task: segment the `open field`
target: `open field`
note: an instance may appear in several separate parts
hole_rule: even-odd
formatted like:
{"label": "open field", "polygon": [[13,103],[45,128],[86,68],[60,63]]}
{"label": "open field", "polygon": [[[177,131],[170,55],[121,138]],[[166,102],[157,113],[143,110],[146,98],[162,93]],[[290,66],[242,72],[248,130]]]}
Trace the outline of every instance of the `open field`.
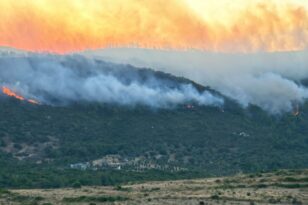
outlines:
{"label": "open field", "polygon": [[187,180],[156,182],[151,182],[118,186],[114,187],[88,187],[55,189],[40,189],[18,190],[1,190],[0,197],[0,204],[6,205],[8,204],[13,205],[18,204],[27,205],[76,204],[80,205],[109,204],[149,204],[153,205],[168,204],[187,204],[187,205],[220,204],[308,204],[308,170],[281,170],[272,173],[268,173],[245,175],[241,174],[230,177]]}

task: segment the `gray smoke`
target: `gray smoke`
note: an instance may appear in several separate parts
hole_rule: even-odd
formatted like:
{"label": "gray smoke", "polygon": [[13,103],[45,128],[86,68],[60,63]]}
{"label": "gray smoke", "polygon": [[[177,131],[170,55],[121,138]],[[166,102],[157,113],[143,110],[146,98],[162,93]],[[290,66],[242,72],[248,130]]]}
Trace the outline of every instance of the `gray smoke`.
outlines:
{"label": "gray smoke", "polygon": [[308,51],[296,52],[274,53],[236,54],[213,53],[198,51],[177,51],[123,48],[114,48],[95,51],[84,52],[83,55],[96,57],[119,63],[128,63],[137,66],[146,66],[154,69],[171,73],[178,76],[183,76],[203,85],[211,87],[219,91],[223,94],[238,101],[244,108],[251,104],[259,106],[269,112],[274,114],[292,111],[293,107],[304,102],[308,97],[308,89],[299,82],[304,79],[308,79]]}
{"label": "gray smoke", "polygon": [[195,103],[201,105],[221,106],[223,103],[223,99],[210,93],[209,91],[200,92],[189,83],[181,83],[165,78],[161,78],[154,72],[147,70],[139,70],[127,65],[119,65],[102,61],[88,59],[79,55],[63,56],[47,55],[25,54],[18,54],[0,55],[0,86],[6,86],[23,96],[29,99],[34,99],[42,103],[51,104],[63,104],[71,102],[89,102],[112,103],[123,105],[143,105],[160,108],[160,107],[167,108],[180,104],[187,103]]}

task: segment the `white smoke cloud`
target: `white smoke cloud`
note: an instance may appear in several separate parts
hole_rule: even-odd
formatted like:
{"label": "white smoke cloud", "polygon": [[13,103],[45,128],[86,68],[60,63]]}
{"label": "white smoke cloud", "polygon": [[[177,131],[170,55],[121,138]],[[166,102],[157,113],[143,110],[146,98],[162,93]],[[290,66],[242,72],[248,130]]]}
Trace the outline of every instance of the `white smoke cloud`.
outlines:
{"label": "white smoke cloud", "polygon": [[308,78],[308,51],[297,52],[275,53],[234,54],[213,53],[198,51],[177,51],[123,48],[115,48],[101,50],[84,52],[83,55],[106,59],[111,62],[126,63],[141,67],[149,67],[154,69],[171,73],[178,76],[183,76],[203,85],[210,86],[223,94],[236,100],[245,107],[251,104],[259,106],[265,110],[274,114],[278,113],[291,111],[296,104],[303,103],[308,97],[308,89],[299,83],[302,80]]}
{"label": "white smoke cloud", "polygon": [[246,108],[250,103],[258,106],[272,113],[277,114],[283,111],[292,111],[294,106],[299,103],[303,103],[304,99],[308,99],[308,89],[302,86],[298,85],[292,81],[273,73],[267,73],[257,76],[247,75],[243,75],[236,77],[231,78],[218,88],[224,93],[224,94],[232,98],[236,99]]}
{"label": "white smoke cloud", "polygon": [[202,105],[222,106],[223,102],[223,98],[215,96],[208,91],[200,92],[190,84],[175,82],[169,79],[163,79],[156,76],[153,72],[149,71],[138,72],[141,71],[129,66],[112,64],[101,61],[92,60],[79,56],[56,56],[46,55],[22,54],[14,56],[10,54],[0,56],[0,86],[7,86],[27,98],[38,100],[42,103],[65,103],[77,101],[86,102],[116,103],[122,105],[145,105],[158,108],[162,107],[167,108],[180,104],[193,102]]}

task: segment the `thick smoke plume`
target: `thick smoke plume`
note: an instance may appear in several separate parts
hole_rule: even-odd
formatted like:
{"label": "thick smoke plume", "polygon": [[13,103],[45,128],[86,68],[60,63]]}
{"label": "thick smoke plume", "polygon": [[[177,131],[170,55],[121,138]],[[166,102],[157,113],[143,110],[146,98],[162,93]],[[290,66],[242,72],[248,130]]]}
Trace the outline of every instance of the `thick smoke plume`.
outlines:
{"label": "thick smoke plume", "polygon": [[100,57],[109,61],[120,63],[129,63],[136,66],[146,66],[154,69],[171,73],[178,76],[183,76],[203,85],[210,86],[225,95],[238,101],[244,108],[251,104],[259,106],[269,112],[274,114],[292,111],[293,108],[304,102],[308,97],[308,88],[301,84],[303,80],[308,79],[308,51],[297,52],[275,53],[232,54],[213,53],[198,51],[181,51],[161,50],[117,48],[119,49],[106,49],[98,51],[91,51],[84,53],[86,55]]}
{"label": "thick smoke plume", "polygon": [[157,73],[149,70],[138,70],[131,66],[123,65],[118,65],[102,61],[92,60],[79,56],[59,56],[26,54],[18,56],[10,55],[0,57],[0,86],[8,87],[23,96],[29,99],[34,99],[44,104],[66,104],[72,102],[90,102],[109,103],[123,105],[144,105],[159,108],[167,108],[186,103],[195,103],[201,105],[208,105],[219,106],[223,104],[223,99],[212,94],[208,91],[200,92],[189,83],[179,83],[166,77],[159,77]]}

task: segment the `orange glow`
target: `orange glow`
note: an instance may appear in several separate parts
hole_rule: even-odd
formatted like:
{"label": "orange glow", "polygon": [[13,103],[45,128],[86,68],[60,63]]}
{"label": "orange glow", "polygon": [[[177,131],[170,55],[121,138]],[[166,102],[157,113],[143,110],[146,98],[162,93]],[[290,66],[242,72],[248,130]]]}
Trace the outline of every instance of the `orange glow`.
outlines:
{"label": "orange glow", "polygon": [[187,5],[187,0],[74,0],[0,0],[0,45],[35,51],[43,51],[63,53],[88,49],[94,49],[107,47],[136,46],[148,48],[175,49],[187,49],[192,48],[212,51],[227,52],[283,51],[299,50],[308,48],[308,13],[307,7],[290,3],[286,4],[280,4],[265,0],[249,5],[238,11],[231,13],[227,16],[222,17],[220,22],[204,16]]}
{"label": "orange glow", "polygon": [[17,94],[7,87],[3,86],[2,89],[2,91],[5,95],[16,98],[17,99],[23,101],[25,100],[30,103],[35,104],[39,104],[39,102],[35,100],[31,99],[26,99],[23,97]]}
{"label": "orange glow", "polygon": [[35,100],[31,99],[26,100],[30,103],[35,104],[39,104],[39,102]]}
{"label": "orange glow", "polygon": [[25,98],[21,96],[16,94],[16,93],[12,91],[7,87],[2,87],[2,92],[7,95],[11,97],[13,97],[17,99],[22,100],[22,101],[26,99]]}

